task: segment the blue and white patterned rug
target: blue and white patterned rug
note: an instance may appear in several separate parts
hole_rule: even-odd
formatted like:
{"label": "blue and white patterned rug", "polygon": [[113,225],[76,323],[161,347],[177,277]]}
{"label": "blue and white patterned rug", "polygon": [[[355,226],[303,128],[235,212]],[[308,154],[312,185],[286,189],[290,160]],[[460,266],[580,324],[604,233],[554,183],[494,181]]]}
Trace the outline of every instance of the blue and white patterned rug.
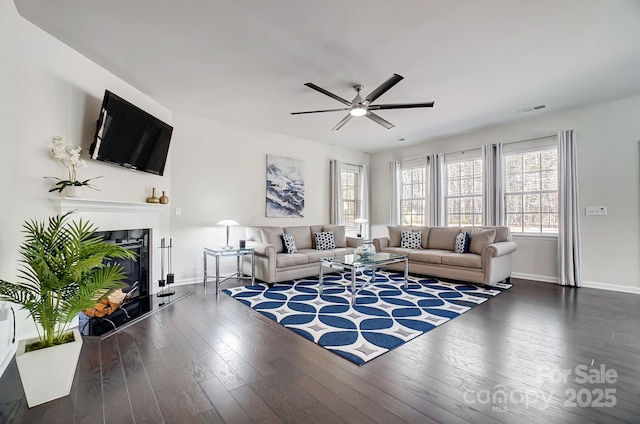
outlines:
{"label": "blue and white patterned rug", "polygon": [[[511,284],[502,284],[489,288],[461,283],[451,283],[418,276],[409,276],[408,289],[404,289],[403,275],[398,273],[378,271],[374,282],[358,292],[355,306],[351,305],[351,294],[350,273],[325,275],[323,296],[318,296],[318,278],[314,277],[276,284],[270,289],[265,283],[222,290],[227,294],[282,325],[325,348],[359,365],[363,364],[431,330],[510,288]],[[362,284],[370,278],[357,272],[357,283]]]}

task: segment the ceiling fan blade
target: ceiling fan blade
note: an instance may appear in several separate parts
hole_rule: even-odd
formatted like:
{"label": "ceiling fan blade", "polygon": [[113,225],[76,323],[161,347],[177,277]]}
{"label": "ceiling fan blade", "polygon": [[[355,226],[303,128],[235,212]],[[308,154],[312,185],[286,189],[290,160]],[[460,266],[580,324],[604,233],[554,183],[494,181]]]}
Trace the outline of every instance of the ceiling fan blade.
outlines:
{"label": "ceiling fan blade", "polygon": [[394,75],[384,82],[369,94],[365,99],[363,103],[368,104],[372,103],[374,101],[395,85],[403,79],[403,77],[397,74],[392,74]]}
{"label": "ceiling fan blade", "polygon": [[351,114],[347,114],[333,129],[332,127],[332,131],[334,130],[338,130],[348,122],[352,117],[352,115]]}
{"label": "ceiling fan blade", "polygon": [[308,114],[315,113],[330,112],[341,111],[345,111],[351,109],[349,108],[339,108],[339,109],[319,110],[311,111],[293,112],[289,114],[293,115]]}
{"label": "ceiling fan blade", "polygon": [[379,124],[383,126],[387,129],[390,129],[394,127],[394,125],[377,115],[371,112],[368,112],[366,116],[370,119]]}
{"label": "ceiling fan blade", "polygon": [[371,105],[367,108],[370,110],[380,110],[399,109],[412,108],[433,107],[435,102],[426,102],[424,103],[403,103],[391,104]]}
{"label": "ceiling fan blade", "polygon": [[348,106],[351,106],[351,102],[336,95],[312,83],[309,82],[304,84],[306,86],[317,91],[330,97]]}

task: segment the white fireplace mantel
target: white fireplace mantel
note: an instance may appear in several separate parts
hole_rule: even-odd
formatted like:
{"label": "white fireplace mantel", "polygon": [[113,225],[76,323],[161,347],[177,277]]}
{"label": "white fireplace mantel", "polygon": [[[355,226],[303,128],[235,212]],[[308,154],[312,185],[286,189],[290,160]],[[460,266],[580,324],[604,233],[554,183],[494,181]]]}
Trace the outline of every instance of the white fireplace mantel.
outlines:
{"label": "white fireplace mantel", "polygon": [[50,199],[56,211],[62,214],[70,211],[101,212],[132,212],[151,213],[155,212],[160,213],[167,211],[170,205],[166,204],[111,201],[90,199],[74,198],[64,197],[66,198],[54,198]]}

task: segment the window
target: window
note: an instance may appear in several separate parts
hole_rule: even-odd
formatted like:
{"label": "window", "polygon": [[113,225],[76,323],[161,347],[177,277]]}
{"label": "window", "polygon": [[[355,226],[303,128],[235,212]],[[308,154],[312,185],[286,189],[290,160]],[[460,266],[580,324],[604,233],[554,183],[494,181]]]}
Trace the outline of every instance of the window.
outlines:
{"label": "window", "polygon": [[543,147],[536,151],[516,152],[504,155],[504,167],[506,222],[512,232],[531,233],[558,233],[558,192],[557,169],[557,147]]}
{"label": "window", "polygon": [[448,226],[482,226],[482,191],[483,187],[482,166],[482,159],[478,159],[450,162],[445,164],[445,221]]}
{"label": "window", "polygon": [[426,225],[426,166],[407,165],[403,164],[403,168],[401,169],[400,188],[401,216],[403,225]]}
{"label": "window", "polygon": [[353,221],[357,218],[359,218],[360,204],[360,168],[355,166],[349,166],[343,164],[341,172],[341,184],[343,220],[347,229],[359,229],[358,225]]}

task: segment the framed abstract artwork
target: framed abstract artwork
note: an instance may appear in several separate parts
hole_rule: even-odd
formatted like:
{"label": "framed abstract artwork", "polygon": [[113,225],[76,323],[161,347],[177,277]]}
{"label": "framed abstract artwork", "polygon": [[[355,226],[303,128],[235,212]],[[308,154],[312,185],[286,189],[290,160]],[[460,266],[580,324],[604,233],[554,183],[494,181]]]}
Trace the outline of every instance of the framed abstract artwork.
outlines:
{"label": "framed abstract artwork", "polygon": [[305,191],[304,182],[304,161],[285,157],[271,155],[267,155],[266,178],[266,217],[304,217],[304,195]]}

